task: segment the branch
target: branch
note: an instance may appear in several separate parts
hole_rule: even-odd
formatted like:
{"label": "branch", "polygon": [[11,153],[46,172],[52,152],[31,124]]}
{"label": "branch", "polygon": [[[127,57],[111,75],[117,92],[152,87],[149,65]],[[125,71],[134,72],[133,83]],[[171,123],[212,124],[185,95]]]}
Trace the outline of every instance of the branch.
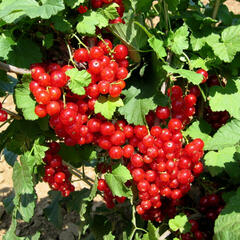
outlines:
{"label": "branch", "polygon": [[166,240],[166,238],[172,233],[170,232],[172,231],[168,230],[166,231],[160,236],[159,240]]}
{"label": "branch", "polygon": [[19,120],[23,118],[19,115],[7,109],[3,108],[1,109],[4,110],[6,113],[7,111],[7,114],[11,116],[13,118]]}
{"label": "branch", "polygon": [[2,62],[0,62],[0,69],[5,71],[14,73],[19,74],[30,74],[31,72],[30,70],[16,67]]}
{"label": "branch", "polygon": [[216,19],[217,15],[220,5],[221,1],[220,0],[216,0],[215,5],[213,11],[212,18],[215,19]]}

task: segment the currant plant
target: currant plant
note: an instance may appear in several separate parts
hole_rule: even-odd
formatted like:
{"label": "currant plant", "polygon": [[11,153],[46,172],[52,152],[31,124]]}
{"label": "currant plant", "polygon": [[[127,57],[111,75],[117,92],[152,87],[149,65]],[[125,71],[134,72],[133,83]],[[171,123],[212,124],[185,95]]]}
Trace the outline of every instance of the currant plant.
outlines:
{"label": "currant plant", "polygon": [[[148,240],[163,239],[204,239],[231,240],[239,238],[238,220],[239,216],[239,176],[240,109],[238,105],[240,97],[239,61],[240,57],[240,26],[239,15],[229,11],[226,1],[220,0],[201,1],[175,0],[142,1],[132,0],[65,0],[15,1],[3,0],[0,4],[0,77],[0,151],[9,165],[13,167],[13,178],[14,196],[6,197],[4,204],[12,216],[12,223],[3,239],[7,240],[18,239],[42,239],[40,230],[32,236],[18,236],[16,231],[20,221],[30,222],[35,213],[37,194],[34,187],[42,181],[49,185],[52,202],[44,211],[47,218],[61,229],[62,217],[59,213],[61,207],[79,213],[79,239],[121,239],[125,240],[140,239]],[[87,188],[77,189],[72,179],[73,175],[80,181],[85,182]],[[95,173],[95,180],[85,174],[85,166],[90,166]],[[9,97],[13,99],[15,111],[10,111],[5,104]],[[97,195],[102,200],[100,206],[94,206],[94,200]]]}

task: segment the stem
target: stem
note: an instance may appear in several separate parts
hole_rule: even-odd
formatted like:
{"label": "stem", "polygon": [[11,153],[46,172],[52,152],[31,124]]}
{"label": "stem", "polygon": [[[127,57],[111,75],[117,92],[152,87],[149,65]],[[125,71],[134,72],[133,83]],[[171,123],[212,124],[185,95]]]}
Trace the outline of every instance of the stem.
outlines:
{"label": "stem", "polygon": [[133,23],[139,26],[146,34],[150,39],[153,35],[142,25],[138,22],[137,21],[133,21]]}
{"label": "stem", "polygon": [[215,5],[213,11],[212,18],[215,19],[216,19],[218,12],[220,6],[221,0],[216,0],[215,3]]}
{"label": "stem", "polygon": [[67,41],[65,41],[68,51],[70,60],[74,66],[76,66],[75,62],[74,62],[71,50],[69,44],[68,45]]}
{"label": "stem", "polygon": [[165,23],[166,29],[166,33],[168,33],[169,29],[169,19],[168,10],[168,6],[166,2],[164,0],[163,2],[164,13]]}
{"label": "stem", "polygon": [[198,85],[198,87],[203,97],[204,101],[208,100],[207,99],[205,94],[201,87]]}
{"label": "stem", "polygon": [[12,116],[13,118],[19,120],[23,118],[19,115],[7,109],[3,108],[1,109],[8,113],[8,115]]}
{"label": "stem", "polygon": [[183,52],[183,54],[187,60],[188,61],[189,69],[192,70],[193,70],[192,67],[191,62],[189,58],[186,53]]}
{"label": "stem", "polygon": [[9,95],[10,94],[6,94],[6,95],[3,100],[2,103],[3,104]]}
{"label": "stem", "polygon": [[64,91],[64,88],[62,86],[62,91],[63,99],[64,109],[66,106],[66,95]]}
{"label": "stem", "polygon": [[160,236],[159,240],[165,240],[170,234],[171,236],[171,232],[172,231],[168,230],[166,231]]}
{"label": "stem", "polygon": [[31,74],[31,71],[27,69],[20,68],[4,63],[0,61],[0,69],[5,71],[14,73],[19,74]]}
{"label": "stem", "polygon": [[79,41],[79,45],[83,45],[85,49],[86,48],[89,52],[89,49],[80,39],[76,34],[73,34],[74,37]]}

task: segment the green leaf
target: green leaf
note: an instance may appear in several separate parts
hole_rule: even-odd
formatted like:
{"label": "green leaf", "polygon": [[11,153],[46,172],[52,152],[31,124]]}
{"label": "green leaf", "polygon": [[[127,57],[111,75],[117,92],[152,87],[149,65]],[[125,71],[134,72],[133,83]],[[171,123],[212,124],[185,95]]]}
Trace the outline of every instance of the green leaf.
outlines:
{"label": "green leaf", "polygon": [[240,129],[240,121],[236,119],[233,119],[233,120],[229,122],[218,130],[216,134],[213,136],[212,140],[208,142],[209,143],[205,146],[205,150],[221,150],[224,148],[231,147],[237,144],[240,140],[240,133],[239,135]]}
{"label": "green leaf", "polygon": [[240,103],[240,83],[239,79],[237,80],[228,79],[226,87],[215,86],[210,88],[209,95],[209,103],[212,110],[213,111],[223,111],[227,110],[231,116],[235,118],[240,119],[240,107],[238,103],[239,101]]}
{"label": "green leaf", "polygon": [[8,164],[13,167],[18,155],[10,151],[9,151],[5,148],[3,152],[4,156],[5,159]]}
{"label": "green leaf", "polygon": [[73,9],[74,8],[75,8],[80,5],[80,4],[85,2],[85,0],[64,0],[65,4]]}
{"label": "green leaf", "polygon": [[148,221],[148,225],[147,230],[148,230],[149,240],[158,240],[160,238],[158,230],[153,224],[152,222]]}
{"label": "green leaf", "polygon": [[0,53],[0,57],[6,60],[8,59],[8,55],[9,53],[12,49],[12,47],[15,43],[12,38],[8,36],[3,33],[0,36],[0,49],[1,49]]}
{"label": "green leaf", "polygon": [[85,90],[84,87],[87,87],[91,82],[91,75],[85,70],[83,70],[79,71],[78,69],[74,68],[69,70],[66,73],[66,75],[70,77],[70,82],[69,87],[73,93],[80,95],[84,95],[85,94]]}
{"label": "green leaf", "polygon": [[77,146],[71,147],[73,146],[66,146],[65,144],[61,144],[61,149],[59,153],[65,161],[71,163],[73,166],[78,167],[82,166],[83,163],[92,160],[97,159],[97,154],[95,148],[91,145]]}
{"label": "green leaf", "polygon": [[208,42],[208,43],[212,48],[215,54],[223,61],[229,63],[233,60],[236,53],[240,51],[240,44],[239,40],[240,30],[240,25],[234,25],[236,26],[231,26],[227,28],[224,29],[221,35],[221,38],[222,42],[215,43],[213,44]]}
{"label": "green leaf", "polygon": [[57,16],[53,16],[51,19],[52,23],[53,21],[54,27],[57,31],[60,31],[66,33],[71,31],[72,27],[71,23],[62,16],[55,15]]}
{"label": "green leaf", "polygon": [[124,166],[120,164],[111,172],[113,173],[107,173],[105,176],[106,181],[114,196],[117,196],[122,197],[120,196],[131,197],[132,195],[132,193],[130,189],[126,187],[125,183],[127,182],[127,181],[132,179],[132,177],[128,169]]}
{"label": "green leaf", "polygon": [[51,203],[48,207],[44,209],[44,213],[47,217],[49,221],[53,223],[57,228],[61,228],[62,226],[62,222],[63,218],[62,216],[60,202],[62,199],[62,197],[61,192],[57,191],[51,191],[49,193],[52,199],[53,199]]}
{"label": "green leaf", "polygon": [[227,147],[217,152],[211,151],[207,153],[204,157],[205,161],[205,165],[206,165],[210,173],[213,177],[221,173],[225,170],[227,164],[228,164],[235,161],[233,158],[236,151],[236,148],[234,147]]}
{"label": "green leaf", "polygon": [[148,40],[149,44],[155,52],[160,59],[166,56],[166,52],[164,47],[163,46],[164,42],[162,40],[158,39],[157,38],[153,36],[154,37],[149,38]]}
{"label": "green leaf", "polygon": [[48,49],[52,47],[53,46],[54,40],[53,34],[49,33],[51,34],[46,34],[44,37],[43,42],[43,46],[47,48]]}
{"label": "green leaf", "polygon": [[1,18],[8,23],[11,23],[20,19],[21,17],[28,16],[31,18],[35,18],[40,17],[44,19],[48,19],[53,15],[57,14],[57,13],[65,8],[63,2],[63,0],[41,0],[42,5],[39,5],[37,1],[33,0],[20,0],[16,1],[10,0],[4,0],[0,5],[0,18]]}
{"label": "green leaf", "polygon": [[202,81],[203,80],[203,76],[202,75],[197,73],[193,71],[182,69],[175,69],[167,65],[163,65],[163,69],[167,71],[169,73],[175,74],[179,74],[182,77],[187,79],[187,80],[195,85],[199,85]]}
{"label": "green leaf", "polygon": [[103,240],[114,240],[115,238],[114,234],[113,236],[111,231],[110,233],[109,231],[109,234],[103,236]]}
{"label": "green leaf", "polygon": [[42,165],[43,161],[42,162],[43,157],[44,159],[45,153],[48,149],[48,147],[41,145],[40,142],[41,141],[39,137],[38,139],[35,140],[33,147],[33,151],[35,160],[35,164],[38,165]]}
{"label": "green leaf", "polygon": [[[143,93],[144,89],[144,85],[141,89],[132,86],[128,89],[123,91],[122,93],[126,96],[124,100],[124,106],[120,107],[119,110],[120,114],[124,115],[125,119],[131,124],[140,125],[144,125],[146,122],[145,117],[148,113],[150,110],[154,110],[158,105],[165,106],[168,104],[168,99],[167,97],[160,94],[153,94],[145,88],[145,92]],[[146,93],[147,95],[144,94]]]}
{"label": "green leaf", "polygon": [[167,44],[170,49],[175,53],[179,55],[183,54],[183,50],[188,49],[189,46],[188,41],[188,37],[189,33],[187,25],[183,25],[183,26],[177,29],[175,33],[174,32],[170,32],[169,36],[167,40]]}
{"label": "green leaf", "polygon": [[105,8],[101,8],[96,11],[91,11],[93,10],[88,11],[80,16],[80,20],[76,28],[78,32],[84,35],[93,35],[95,34],[96,26],[100,28],[107,27],[110,20],[118,17],[118,12],[117,14],[116,6],[119,6],[115,3],[113,3]]}
{"label": "green leaf", "polygon": [[181,233],[185,233],[190,231],[191,227],[190,222],[189,224],[188,219],[186,215],[181,213],[181,214],[178,215],[173,218],[175,219],[170,219],[169,221],[169,225],[170,229],[174,231],[178,231],[178,229]]}
{"label": "green leaf", "polygon": [[214,229],[214,234],[215,232],[213,239],[216,240],[236,240],[240,239],[240,204],[239,206],[240,198],[240,193],[238,190],[235,195],[228,201],[225,207],[221,212],[217,219],[216,218]]}
{"label": "green leaf", "polygon": [[20,213],[23,218],[24,221],[29,222],[32,217],[34,213],[36,197],[32,180],[32,175],[34,164],[34,160],[35,160],[33,156],[31,156],[29,152],[26,152],[20,159],[20,164],[16,161],[13,168],[13,183],[15,194],[17,195],[14,200],[15,201],[20,195],[20,202],[17,206]]}
{"label": "green leaf", "polygon": [[34,120],[38,119],[38,117],[35,113],[35,107],[36,103],[31,96],[31,93],[29,89],[29,82],[18,83],[15,89],[16,106],[20,109],[22,110],[24,117],[27,120]]}
{"label": "green leaf", "polygon": [[209,134],[211,133],[212,129],[210,125],[204,120],[200,120],[202,121],[196,121],[185,131],[184,135],[189,136],[193,139],[199,138],[203,140],[206,146],[208,145],[208,141],[212,140],[211,139],[211,136]]}
{"label": "green leaf", "polygon": [[168,5],[169,10],[173,12],[176,11],[178,4],[179,6],[180,0],[165,0]]}
{"label": "green leaf", "polygon": [[39,47],[36,43],[31,40],[26,38],[21,38],[23,39],[19,39],[16,44],[12,49],[13,49],[8,55],[8,63],[9,63],[15,66],[25,68],[29,68],[32,63],[41,62],[42,60],[42,55],[41,51]]}
{"label": "green leaf", "polygon": [[94,106],[94,112],[97,113],[101,113],[104,117],[108,119],[112,119],[112,117],[115,112],[118,106],[119,107],[124,106],[122,99],[120,97],[114,98],[113,98],[110,96],[108,96],[108,98],[104,96],[100,96],[96,102]]}

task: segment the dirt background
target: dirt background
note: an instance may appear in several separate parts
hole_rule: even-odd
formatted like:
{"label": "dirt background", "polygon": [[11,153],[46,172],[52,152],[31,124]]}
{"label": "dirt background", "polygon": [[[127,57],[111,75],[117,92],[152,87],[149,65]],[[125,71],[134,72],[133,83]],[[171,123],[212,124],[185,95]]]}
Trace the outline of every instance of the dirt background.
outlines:
{"label": "dirt background", "polygon": [[[50,201],[48,197],[49,186],[45,183],[39,183],[36,187],[38,198],[36,209],[36,213],[34,217],[30,223],[23,223],[18,227],[17,232],[18,235],[27,235],[35,233],[37,231],[41,231],[41,239],[46,240],[72,240],[77,239],[78,231],[78,227],[75,223],[77,222],[78,216],[73,214],[68,214],[65,212],[63,212],[64,220],[62,229],[56,229],[52,224],[48,222],[43,213],[43,209],[49,205]],[[2,156],[0,156],[0,240],[1,240],[9,227],[11,222],[11,218],[5,211],[3,205],[2,200],[12,192],[12,169],[6,162]],[[230,10],[240,14],[240,3],[235,0],[227,0],[226,3]],[[10,96],[4,104],[4,107],[14,112],[14,105]],[[75,178],[73,178],[74,184],[77,190],[79,190],[87,186],[81,182],[77,182]],[[91,168],[87,168],[86,173],[89,177],[94,178],[94,172]],[[203,0],[204,4],[208,2],[207,0]],[[1,128],[0,131],[1,131],[5,128]],[[98,201],[101,199],[97,199]]]}

